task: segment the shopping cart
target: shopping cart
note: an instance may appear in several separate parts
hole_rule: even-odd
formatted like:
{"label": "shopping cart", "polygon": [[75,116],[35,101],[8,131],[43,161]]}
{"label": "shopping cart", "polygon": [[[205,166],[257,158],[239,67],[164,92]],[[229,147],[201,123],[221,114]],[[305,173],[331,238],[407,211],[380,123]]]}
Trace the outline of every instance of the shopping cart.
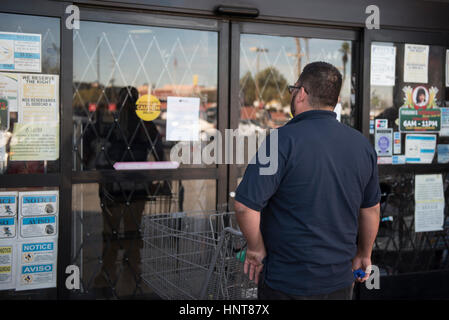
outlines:
{"label": "shopping cart", "polygon": [[257,298],[257,289],[255,283],[249,280],[242,270],[246,251],[246,241],[238,229],[234,213],[226,212],[182,212],[175,213],[146,216],[144,222],[144,233],[143,272],[142,277],[146,284],[156,292],[161,298],[173,300],[192,299],[208,300],[251,299]]}

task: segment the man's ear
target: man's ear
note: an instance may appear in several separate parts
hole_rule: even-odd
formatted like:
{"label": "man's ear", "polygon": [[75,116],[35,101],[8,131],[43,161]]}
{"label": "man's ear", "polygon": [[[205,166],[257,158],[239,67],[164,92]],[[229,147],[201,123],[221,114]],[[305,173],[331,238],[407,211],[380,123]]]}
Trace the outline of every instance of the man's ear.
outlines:
{"label": "man's ear", "polygon": [[304,102],[306,98],[306,94],[304,90],[304,88],[301,88],[297,95],[296,94],[295,100],[297,100],[297,102]]}

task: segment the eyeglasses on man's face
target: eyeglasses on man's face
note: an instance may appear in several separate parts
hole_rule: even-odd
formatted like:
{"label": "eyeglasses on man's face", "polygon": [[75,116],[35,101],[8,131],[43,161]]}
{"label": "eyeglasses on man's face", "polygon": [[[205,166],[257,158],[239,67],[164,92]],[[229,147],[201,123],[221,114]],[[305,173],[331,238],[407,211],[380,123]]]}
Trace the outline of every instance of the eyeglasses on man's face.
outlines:
{"label": "eyeglasses on man's face", "polygon": [[304,88],[304,90],[306,93],[307,95],[308,93],[308,92],[302,85],[300,86],[289,85],[288,88],[290,94],[292,94],[296,89],[299,90],[302,88]]}

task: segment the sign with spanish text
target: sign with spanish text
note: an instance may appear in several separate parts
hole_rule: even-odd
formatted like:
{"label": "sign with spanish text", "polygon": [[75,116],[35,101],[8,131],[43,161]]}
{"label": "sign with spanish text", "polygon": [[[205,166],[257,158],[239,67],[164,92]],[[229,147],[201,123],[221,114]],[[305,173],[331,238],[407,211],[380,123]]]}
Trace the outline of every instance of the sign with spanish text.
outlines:
{"label": "sign with spanish text", "polygon": [[17,246],[18,269],[17,276],[17,291],[24,290],[48,288],[56,287],[57,251],[57,238],[54,237],[49,239],[36,239],[32,241],[20,242]]}
{"label": "sign with spanish text", "polygon": [[18,111],[18,123],[41,122],[47,123],[50,122],[59,122],[59,75],[33,74],[19,74],[19,88]]}
{"label": "sign with spanish text", "polygon": [[419,83],[428,83],[428,66],[429,46],[427,45],[405,44],[404,49],[404,82]]}

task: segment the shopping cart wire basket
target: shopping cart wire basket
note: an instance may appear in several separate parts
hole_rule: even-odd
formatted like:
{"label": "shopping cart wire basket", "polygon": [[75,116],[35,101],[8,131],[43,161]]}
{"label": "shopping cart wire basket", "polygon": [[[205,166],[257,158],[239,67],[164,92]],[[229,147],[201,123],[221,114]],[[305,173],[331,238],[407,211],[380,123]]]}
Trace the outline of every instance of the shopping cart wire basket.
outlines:
{"label": "shopping cart wire basket", "polygon": [[183,212],[167,214],[149,215],[144,218],[144,243],[142,280],[162,298],[174,300],[191,299],[211,300],[248,299],[257,299],[257,293],[256,284],[248,279],[243,270],[246,248],[246,241],[237,226],[234,213],[230,212],[202,211],[204,212]]}

